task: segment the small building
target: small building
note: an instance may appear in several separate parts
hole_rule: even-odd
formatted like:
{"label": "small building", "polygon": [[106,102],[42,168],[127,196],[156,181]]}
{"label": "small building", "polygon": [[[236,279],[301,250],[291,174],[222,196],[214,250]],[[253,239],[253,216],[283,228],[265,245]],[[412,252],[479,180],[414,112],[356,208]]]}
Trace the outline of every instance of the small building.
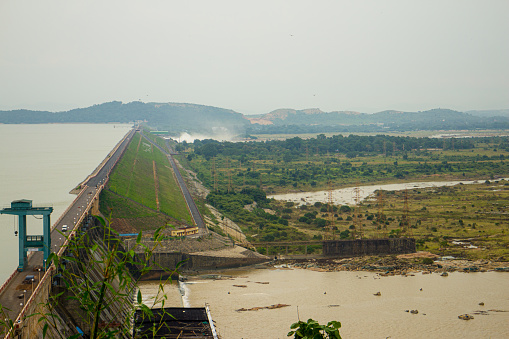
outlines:
{"label": "small building", "polygon": [[172,230],[171,231],[171,236],[179,237],[184,236],[196,234],[198,233],[198,227],[194,226],[195,227],[184,227]]}

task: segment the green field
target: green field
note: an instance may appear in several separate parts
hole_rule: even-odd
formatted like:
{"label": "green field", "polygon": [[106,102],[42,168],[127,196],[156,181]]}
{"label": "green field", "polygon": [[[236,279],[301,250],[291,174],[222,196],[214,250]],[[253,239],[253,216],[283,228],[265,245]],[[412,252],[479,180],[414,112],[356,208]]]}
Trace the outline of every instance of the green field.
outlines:
{"label": "green field", "polygon": [[[115,168],[110,177],[107,188],[117,195],[117,197],[107,196],[101,198],[109,202],[108,206],[114,209],[114,218],[129,218],[146,217],[148,212],[142,208],[126,208],[118,197],[124,197],[150,209],[155,213],[160,212],[180,222],[191,224],[192,220],[181,192],[175,179],[166,155],[137,134],[133,138],[124,155]],[[155,162],[157,181],[155,181],[153,163]],[[156,187],[158,191],[159,207],[156,198]],[[155,229],[161,225],[154,225]]]}

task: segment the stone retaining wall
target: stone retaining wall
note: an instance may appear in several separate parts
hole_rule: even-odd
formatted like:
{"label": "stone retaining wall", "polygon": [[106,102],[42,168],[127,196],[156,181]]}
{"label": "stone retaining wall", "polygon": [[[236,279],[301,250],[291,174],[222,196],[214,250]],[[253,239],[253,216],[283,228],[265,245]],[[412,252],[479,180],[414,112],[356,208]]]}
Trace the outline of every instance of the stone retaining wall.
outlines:
{"label": "stone retaining wall", "polygon": [[147,263],[151,268],[150,272],[146,275],[142,277],[142,280],[151,280],[155,278],[170,276],[171,271],[176,269],[180,272],[192,270],[199,270],[210,269],[227,268],[247,266],[265,262],[269,259],[264,256],[223,256],[213,255],[191,254],[176,252],[160,253],[154,253],[152,257],[148,259]]}
{"label": "stone retaining wall", "polygon": [[416,252],[416,244],[414,238],[386,238],[382,239],[370,239],[348,240],[332,240],[323,242],[323,255],[331,257],[348,257],[366,255],[397,254],[412,253]]}

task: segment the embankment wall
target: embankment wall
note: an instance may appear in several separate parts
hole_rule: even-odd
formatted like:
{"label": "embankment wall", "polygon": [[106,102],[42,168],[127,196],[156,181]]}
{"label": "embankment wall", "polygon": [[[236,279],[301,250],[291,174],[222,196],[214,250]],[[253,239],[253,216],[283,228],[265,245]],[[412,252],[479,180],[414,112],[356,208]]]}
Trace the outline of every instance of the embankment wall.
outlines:
{"label": "embankment wall", "polygon": [[266,262],[267,258],[253,257],[231,257],[213,256],[194,254],[189,254],[177,252],[159,252],[154,254],[145,261],[151,268],[150,272],[143,276],[141,280],[151,280],[156,278],[169,276],[170,272],[176,269],[180,272],[195,270],[213,269],[239,267],[253,265],[259,263]]}
{"label": "embankment wall", "polygon": [[346,257],[350,257],[364,255],[404,254],[416,252],[416,243],[414,238],[385,238],[381,239],[370,239],[348,240],[331,240],[323,242],[323,256]]}

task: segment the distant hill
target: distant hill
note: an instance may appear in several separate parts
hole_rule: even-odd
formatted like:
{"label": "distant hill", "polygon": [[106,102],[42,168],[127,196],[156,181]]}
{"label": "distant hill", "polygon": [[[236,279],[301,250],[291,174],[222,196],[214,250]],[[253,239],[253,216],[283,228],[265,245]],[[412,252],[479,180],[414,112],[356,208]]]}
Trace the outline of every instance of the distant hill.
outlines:
{"label": "distant hill", "polygon": [[89,107],[54,113],[45,111],[16,110],[10,111],[0,111],[0,123],[13,124],[26,123],[30,124],[37,123],[127,123],[138,121],[145,121],[148,125],[176,133],[183,131],[207,134],[236,134],[243,131],[245,125],[249,124],[242,114],[230,110],[208,106],[183,103],[154,103],[132,102],[124,104],[118,100]]}
{"label": "distant hill", "polygon": [[176,136],[179,132],[198,133],[211,138],[227,139],[234,135],[257,134],[348,132],[375,132],[425,130],[463,130],[486,129],[509,129],[509,110],[495,110],[460,112],[447,109],[436,109],[420,112],[408,112],[389,110],[371,114],[349,111],[340,111],[324,112],[317,108],[299,110],[291,109],[280,109],[264,114],[246,116],[231,110],[209,106],[184,103],[150,103],[136,102],[124,103],[115,101],[84,108],[75,109],[63,112],[32,111],[26,110],[0,111],[0,123],[12,124],[23,123],[126,123],[137,121],[145,121],[147,125],[168,131]]}
{"label": "distant hill", "polygon": [[466,111],[466,113],[476,116],[483,117],[494,117],[498,116],[505,117],[509,117],[509,109],[500,109],[498,110],[476,110]]}
{"label": "distant hill", "polygon": [[436,109],[420,112],[408,112],[389,110],[371,114],[347,111],[322,112],[318,109],[304,110],[281,109],[263,115],[259,115],[254,118],[248,117],[252,124],[248,128],[248,133],[254,134],[261,133],[307,133],[330,132],[375,132],[421,130],[502,129],[509,128],[509,116],[475,116],[471,114],[445,109]]}

